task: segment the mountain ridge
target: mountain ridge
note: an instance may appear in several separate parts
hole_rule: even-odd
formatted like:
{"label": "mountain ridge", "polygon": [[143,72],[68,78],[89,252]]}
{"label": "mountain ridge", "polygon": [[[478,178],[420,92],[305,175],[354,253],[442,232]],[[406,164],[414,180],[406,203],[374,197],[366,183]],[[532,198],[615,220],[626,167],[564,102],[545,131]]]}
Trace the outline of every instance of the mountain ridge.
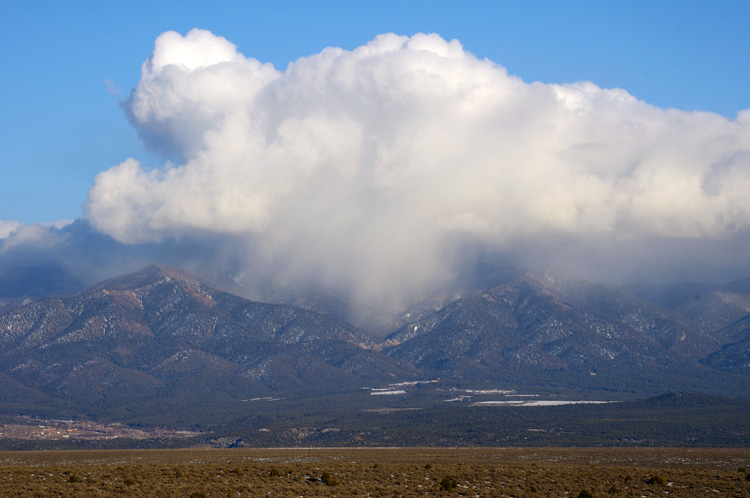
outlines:
{"label": "mountain ridge", "polygon": [[[191,387],[189,379],[202,381],[192,387],[205,392],[206,399],[240,398],[269,393],[277,389],[293,390],[310,386],[316,390],[327,383],[355,386],[365,371],[367,378],[389,379],[396,375],[409,376],[390,360],[370,352],[376,342],[367,333],[341,321],[289,306],[257,303],[210,288],[185,272],[161,266],[149,266],[142,271],[105,281],[69,298],[48,298],[16,308],[0,316],[0,368],[18,382],[51,396],[67,399],[82,399],[85,406],[110,406],[157,397],[181,397],[180,388]],[[352,364],[352,358],[359,358],[359,364]]]}
{"label": "mountain ridge", "polygon": [[747,327],[716,335],[678,313],[614,288],[583,281],[551,270],[503,271],[485,280],[490,287],[458,298],[430,313],[438,301],[428,301],[415,312],[415,320],[382,339],[336,318],[287,305],[256,302],[215,289],[182,270],[162,265],[151,265],[133,273],[109,279],[67,298],[47,298],[0,313],[0,373],[15,392],[0,409],[27,397],[34,407],[47,400],[88,413],[113,417],[117,414],[212,405],[222,406],[271,395],[350,392],[370,386],[435,378],[445,386],[467,382],[479,386],[506,385],[519,389],[559,389],[598,392],[651,395],[670,390],[694,390],[712,394],[750,394],[750,378],[747,374]]}

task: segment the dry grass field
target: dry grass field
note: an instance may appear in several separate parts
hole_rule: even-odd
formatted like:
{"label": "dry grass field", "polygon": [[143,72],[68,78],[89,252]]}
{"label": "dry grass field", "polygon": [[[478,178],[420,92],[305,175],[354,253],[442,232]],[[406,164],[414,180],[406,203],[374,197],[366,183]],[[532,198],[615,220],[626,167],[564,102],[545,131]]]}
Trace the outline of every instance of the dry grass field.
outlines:
{"label": "dry grass field", "polygon": [[29,497],[75,497],[98,496],[137,497],[234,497],[238,496],[325,497],[467,496],[472,497],[643,497],[657,496],[680,497],[750,497],[750,449],[708,449],[616,448],[594,449],[565,448],[429,449],[412,448],[384,449],[241,449],[226,449],[0,452],[0,496]]}

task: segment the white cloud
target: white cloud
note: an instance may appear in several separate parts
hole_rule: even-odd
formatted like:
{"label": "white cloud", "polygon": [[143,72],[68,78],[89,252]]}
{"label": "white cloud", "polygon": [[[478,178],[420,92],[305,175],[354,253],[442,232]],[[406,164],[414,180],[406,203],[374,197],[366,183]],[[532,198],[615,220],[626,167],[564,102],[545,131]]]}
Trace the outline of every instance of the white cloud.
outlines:
{"label": "white cloud", "polygon": [[5,239],[18,229],[22,225],[16,221],[10,220],[0,220],[0,239]]}
{"label": "white cloud", "polygon": [[750,111],[742,111],[734,121],[715,114],[660,109],[639,101],[622,89],[602,89],[590,82],[561,85],[523,82],[495,63],[472,56],[456,40],[448,42],[436,35],[383,35],[352,51],[331,48],[294,62],[283,72],[239,53],[230,42],[207,31],[193,30],[184,37],[171,31],[160,36],[127,105],[131,120],[147,143],[184,158],[180,165],[151,170],[130,159],[98,175],[89,193],[88,212],[92,224],[121,242],[136,243],[207,232],[251,237],[260,255],[283,266],[288,274],[321,275],[332,282],[348,284],[362,292],[420,285],[447,272],[445,240],[458,236],[496,247],[507,247],[549,237],[597,236],[616,239],[693,238],[728,238],[749,228],[750,206]]}
{"label": "white cloud", "polygon": [[14,244],[19,242],[32,241],[38,237],[33,234],[39,234],[46,231],[45,228],[53,228],[57,230],[69,225],[75,220],[60,220],[52,222],[44,222],[36,224],[25,225],[13,220],[0,220],[0,240],[11,239],[4,244]]}
{"label": "white cloud", "polygon": [[2,244],[0,247],[0,253],[12,250],[18,250],[19,247],[27,247],[33,251],[44,250],[52,248],[62,240],[62,236],[58,230],[42,224],[31,224],[29,225],[20,225],[2,240]]}

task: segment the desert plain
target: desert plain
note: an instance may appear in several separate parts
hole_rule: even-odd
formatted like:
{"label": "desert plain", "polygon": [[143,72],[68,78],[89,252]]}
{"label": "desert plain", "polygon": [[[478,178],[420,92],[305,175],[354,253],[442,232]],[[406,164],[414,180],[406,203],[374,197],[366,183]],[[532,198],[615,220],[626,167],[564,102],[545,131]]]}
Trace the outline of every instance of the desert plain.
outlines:
{"label": "desert plain", "polygon": [[173,450],[20,451],[0,453],[0,495],[27,497],[232,497],[255,496],[304,497],[367,497],[450,496],[485,497],[728,497],[750,497],[750,449],[662,448],[363,448],[206,449]]}

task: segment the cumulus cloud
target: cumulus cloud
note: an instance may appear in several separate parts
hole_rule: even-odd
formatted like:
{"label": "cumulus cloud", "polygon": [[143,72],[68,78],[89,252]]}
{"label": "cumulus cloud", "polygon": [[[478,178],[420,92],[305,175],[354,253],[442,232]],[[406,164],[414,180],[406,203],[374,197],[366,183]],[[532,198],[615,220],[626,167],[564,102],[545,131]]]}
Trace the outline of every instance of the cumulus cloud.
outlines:
{"label": "cumulus cloud", "polygon": [[451,275],[458,247],[470,243],[500,251],[524,250],[554,240],[634,241],[732,239],[747,233],[750,211],[750,110],[740,112],[734,121],[711,113],[656,108],[619,89],[603,89],[588,81],[571,84],[526,83],[494,62],[476,58],[456,40],[446,41],[436,34],[382,35],[353,51],[331,48],[293,62],[284,71],[241,54],[230,41],[198,28],[184,36],[173,32],[162,33],[142,68],[140,81],[125,104],[130,120],[147,143],[180,160],[152,170],[132,158],[98,175],[90,191],[86,210],[93,225],[122,243],[140,243],[205,234],[234,236],[248,244],[249,259],[273,265],[281,278],[313,278],[366,295],[418,288]]}

